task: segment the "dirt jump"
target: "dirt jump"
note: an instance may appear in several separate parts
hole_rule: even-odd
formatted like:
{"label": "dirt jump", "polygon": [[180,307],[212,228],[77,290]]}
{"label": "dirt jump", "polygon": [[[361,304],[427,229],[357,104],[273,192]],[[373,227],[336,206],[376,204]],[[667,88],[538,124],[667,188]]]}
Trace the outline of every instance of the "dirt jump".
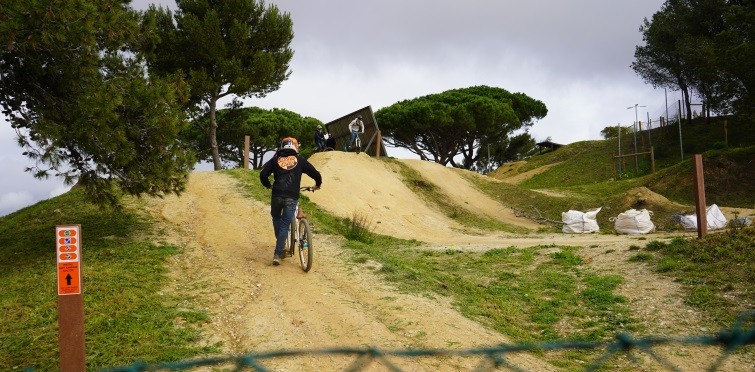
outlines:
{"label": "dirt jump", "polygon": [[[212,318],[204,330],[207,344],[220,342],[223,353],[236,355],[285,349],[319,349],[333,347],[373,347],[383,350],[433,348],[465,349],[511,343],[507,337],[462,316],[451,304],[450,299],[437,296],[418,296],[399,292],[378,276],[373,263],[354,263],[347,249],[342,248],[343,238],[314,232],[315,262],[310,273],[303,273],[295,258],[286,258],[280,266],[272,266],[274,239],[268,204],[245,196],[233,178],[218,172],[192,172],[186,191],[182,195],[148,200],[148,211],[161,222],[164,242],[186,247],[171,264],[173,283],[171,289],[193,304],[206,309]],[[309,159],[323,175],[322,190],[306,195],[321,208],[337,216],[350,217],[355,213],[367,213],[373,220],[375,233],[424,242],[422,249],[454,248],[476,250],[514,246],[526,247],[544,244],[581,246],[580,253],[595,270],[620,274],[626,279],[620,291],[637,315],[655,335],[691,335],[706,331],[699,313],[683,303],[679,284],[658,275],[643,265],[628,265],[629,246],[642,244],[636,236],[596,235],[538,234],[536,223],[520,217],[477,190],[455,170],[419,160],[399,160],[422,174],[457,203],[508,223],[531,230],[529,234],[479,234],[464,227],[427,205],[402,182],[395,164],[374,159],[367,155],[335,151],[315,154]],[[355,358],[328,354],[314,357],[275,359],[264,366],[272,370],[333,371],[347,369]],[[438,357],[391,360],[403,370],[422,371],[469,370],[481,363],[477,358]],[[681,370],[704,370],[715,355],[696,358],[669,352],[667,358]],[[532,355],[512,354],[506,359],[518,368],[535,371],[559,369]],[[368,370],[388,370],[384,364],[374,362]],[[752,367],[752,362],[740,361],[735,365]],[[305,177],[303,186],[313,182]]]}

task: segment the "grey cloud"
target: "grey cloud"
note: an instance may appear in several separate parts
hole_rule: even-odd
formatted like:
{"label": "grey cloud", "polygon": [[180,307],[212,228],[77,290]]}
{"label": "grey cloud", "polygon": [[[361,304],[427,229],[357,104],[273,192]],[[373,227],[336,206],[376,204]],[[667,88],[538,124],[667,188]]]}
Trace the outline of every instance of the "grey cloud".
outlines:
{"label": "grey cloud", "polygon": [[[625,108],[636,103],[648,106],[646,110],[654,115],[665,108],[664,95],[646,85],[630,69],[635,46],[641,42],[639,26],[662,6],[663,0],[534,0],[522,1],[500,0],[316,0],[268,0],[265,4],[275,4],[283,11],[290,13],[294,23],[292,74],[279,90],[262,99],[247,100],[248,105],[285,108],[326,121],[367,105],[377,109],[402,100],[449,89],[482,84],[502,87],[513,92],[522,92],[546,103],[550,111],[548,116],[534,125],[530,131],[536,139],[552,138],[560,143],[599,138],[599,131],[607,125],[632,124],[635,112]],[[4,122],[0,131],[0,170],[6,177],[0,181],[0,216],[26,201],[27,191],[35,201],[47,198],[62,186],[59,180],[38,181],[22,170],[30,161],[21,155],[22,150],[15,144],[8,124]],[[151,1],[137,0],[130,3],[134,8],[145,10],[152,2],[175,10],[175,2],[170,0]]]}

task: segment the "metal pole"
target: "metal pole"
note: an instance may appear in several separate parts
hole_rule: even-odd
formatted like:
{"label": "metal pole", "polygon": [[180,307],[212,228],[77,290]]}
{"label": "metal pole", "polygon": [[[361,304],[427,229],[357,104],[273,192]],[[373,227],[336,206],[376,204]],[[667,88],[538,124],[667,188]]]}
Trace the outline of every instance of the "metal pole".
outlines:
{"label": "metal pole", "polygon": [[619,162],[618,166],[619,170],[619,174],[620,176],[622,172],[623,174],[621,155],[621,124],[619,123],[617,124],[618,132],[618,150]]}
{"label": "metal pole", "polygon": [[648,126],[647,131],[648,129],[648,138],[649,146],[653,147],[652,146],[651,133],[652,126],[650,117],[649,112],[647,112]]}
{"label": "metal pole", "polygon": [[668,108],[668,103],[667,90],[665,87],[664,89],[665,102],[666,108],[666,121],[667,123],[669,119]]}
{"label": "metal pole", "polygon": [[638,119],[638,110],[637,112],[638,107],[647,107],[645,106],[641,106],[638,104],[634,104],[634,106],[631,106],[626,109],[629,109],[634,108],[635,110],[635,121],[633,126],[634,138],[635,168],[635,172],[638,172],[639,167],[638,164],[638,160],[636,155],[638,151],[637,150],[637,140],[636,136]]}
{"label": "metal pole", "polygon": [[635,114],[636,118],[634,123],[633,126],[633,132],[634,148],[635,158],[634,156],[635,164],[635,173],[639,172],[638,171],[638,160],[636,155],[638,151],[637,150],[637,139],[636,135],[637,131],[637,123],[638,119],[637,110],[637,105],[636,103],[634,107],[635,109]]}

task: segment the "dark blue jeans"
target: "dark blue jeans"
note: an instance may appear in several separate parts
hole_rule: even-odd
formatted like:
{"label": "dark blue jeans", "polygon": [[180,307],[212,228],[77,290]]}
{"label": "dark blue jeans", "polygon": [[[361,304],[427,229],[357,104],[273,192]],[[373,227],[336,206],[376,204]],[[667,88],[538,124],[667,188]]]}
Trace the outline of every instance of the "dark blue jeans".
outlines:
{"label": "dark blue jeans", "polygon": [[298,200],[293,198],[278,196],[272,196],[271,201],[271,213],[276,240],[276,243],[274,255],[281,258],[284,257],[285,242],[290,230],[290,224],[296,212],[296,208]]}

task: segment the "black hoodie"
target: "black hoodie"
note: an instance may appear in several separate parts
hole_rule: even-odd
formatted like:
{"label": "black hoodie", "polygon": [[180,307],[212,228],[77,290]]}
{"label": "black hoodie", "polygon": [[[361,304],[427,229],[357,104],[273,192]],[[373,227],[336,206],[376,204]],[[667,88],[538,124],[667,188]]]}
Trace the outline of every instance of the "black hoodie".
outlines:
{"label": "black hoodie", "polygon": [[277,151],[276,155],[266,163],[264,164],[260,174],[260,181],[265,187],[270,188],[271,184],[268,177],[273,173],[274,179],[272,186],[272,196],[283,196],[298,199],[300,194],[301,180],[302,173],[306,174],[314,180],[318,189],[322,183],[322,177],[315,167],[304,158],[298,155],[295,150],[289,149],[282,149]]}

